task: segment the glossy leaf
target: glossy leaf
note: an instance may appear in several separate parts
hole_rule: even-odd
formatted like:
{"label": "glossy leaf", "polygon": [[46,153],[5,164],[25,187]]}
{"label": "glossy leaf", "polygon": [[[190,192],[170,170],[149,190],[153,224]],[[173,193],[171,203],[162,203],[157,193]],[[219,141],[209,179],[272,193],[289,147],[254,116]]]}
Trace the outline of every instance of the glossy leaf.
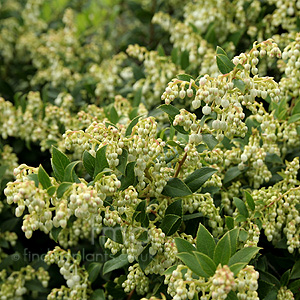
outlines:
{"label": "glossy leaf", "polygon": [[183,212],[182,201],[180,198],[179,200],[177,200],[170,204],[167,208],[165,212],[165,215],[172,214],[176,215],[180,217],[182,217]]}
{"label": "glossy leaf", "polygon": [[128,153],[126,149],[123,149],[122,152],[122,154],[118,156],[119,162],[119,166],[118,164],[117,168],[123,175],[125,175],[126,167],[127,163]]}
{"label": "glossy leaf", "polygon": [[167,214],[163,219],[160,225],[160,227],[164,233],[168,236],[169,236],[173,234],[178,230],[181,225],[182,219],[180,216],[172,214]]}
{"label": "glossy leaf", "polygon": [[106,147],[107,147],[106,145],[97,150],[96,154],[95,163],[94,177],[97,177],[95,176],[106,168],[109,168],[109,166],[108,162],[106,158]]}
{"label": "glossy leaf", "polygon": [[194,254],[184,252],[176,254],[178,255],[176,256],[179,257],[189,269],[197,275],[205,278],[209,277],[207,273],[206,273],[198,262]]}
{"label": "glossy leaf", "polygon": [[244,191],[246,199],[246,201],[251,210],[254,211],[255,209],[255,203],[253,199],[251,194],[247,191]]}
{"label": "glossy leaf", "polygon": [[103,234],[109,238],[113,241],[120,244],[123,244],[123,238],[122,231],[120,225],[117,225],[113,227],[104,227],[103,230]]}
{"label": "glossy leaf", "polygon": [[79,183],[80,182],[75,172],[75,168],[77,164],[81,162],[82,161],[74,161],[67,165],[65,169],[63,181],[66,182],[75,182]]}
{"label": "glossy leaf", "polygon": [[254,247],[247,247],[243,248],[234,254],[230,259],[228,263],[229,266],[233,265],[237,263],[244,263],[248,264],[253,257],[258,253],[261,248],[252,246]]}
{"label": "glossy leaf", "polygon": [[193,245],[186,240],[182,238],[177,237],[175,238],[175,242],[178,252],[178,253],[185,252],[187,252],[192,253],[192,252],[197,250]]}
{"label": "glossy leaf", "polygon": [[245,88],[246,86],[244,82],[240,79],[233,79],[233,83],[235,87],[236,87],[243,93],[245,92]]}
{"label": "glossy leaf", "polygon": [[83,164],[88,174],[92,177],[94,176],[95,166],[95,157],[86,150],[85,150],[83,154]]}
{"label": "glossy leaf", "polygon": [[142,116],[136,116],[130,123],[127,127],[125,134],[125,136],[130,136],[132,133],[133,128],[138,122],[141,117]]}
{"label": "glossy leaf", "polygon": [[89,280],[91,283],[95,281],[97,278],[100,272],[102,265],[102,263],[95,262],[91,262],[93,263],[89,264],[87,271],[89,275]]}
{"label": "glossy leaf", "polygon": [[230,266],[230,269],[234,274],[235,277],[246,265],[246,263],[242,263],[242,262],[240,263],[236,263]]}
{"label": "glossy leaf", "polygon": [[233,217],[229,216],[225,216],[225,223],[228,229],[230,230],[234,228],[234,221]]}
{"label": "glossy leaf", "polygon": [[297,260],[292,269],[290,279],[296,279],[300,278],[300,260]]}
{"label": "glossy leaf", "polygon": [[50,186],[47,190],[47,192],[49,196],[53,196],[56,191],[56,187],[54,186]]}
{"label": "glossy leaf", "polygon": [[226,74],[230,72],[234,69],[235,65],[233,63],[227,56],[228,55],[221,54],[217,54],[216,58],[217,60],[217,65],[219,70],[222,74]]}
{"label": "glossy leaf", "polygon": [[244,172],[240,170],[239,170],[237,166],[233,167],[232,167],[226,172],[224,177],[223,184],[227,184],[228,183],[239,176]]}
{"label": "glossy leaf", "polygon": [[152,256],[149,252],[149,249],[151,246],[150,242],[143,250],[141,254],[138,257],[138,262],[142,270],[144,271],[146,268],[151,262],[155,256],[156,255]]}
{"label": "glossy leaf", "polygon": [[194,80],[192,76],[188,74],[183,74],[185,73],[176,75],[176,78],[180,80],[190,82],[190,80]]}
{"label": "glossy leaf", "polygon": [[136,162],[131,162],[127,164],[125,172],[125,175],[121,177],[121,185],[120,189],[123,190],[127,188],[131,185],[134,185],[135,180],[135,176],[134,169]]}
{"label": "glossy leaf", "polygon": [[97,290],[94,290],[90,297],[90,300],[104,300],[106,299],[105,295],[104,290],[100,289],[95,289]]}
{"label": "glossy leaf", "polygon": [[207,275],[207,277],[210,277],[214,275],[216,270],[216,265],[212,259],[208,256],[202,253],[196,251],[194,252],[193,252],[199,264],[203,270]]}
{"label": "glossy leaf", "polygon": [[213,258],[216,245],[215,241],[213,237],[209,231],[201,224],[199,224],[199,227],[197,232],[196,243],[197,249],[198,251],[207,255],[212,258]]}
{"label": "glossy leaf", "polygon": [[52,168],[57,179],[62,182],[64,177],[64,171],[66,167],[70,162],[69,158],[63,153],[59,150],[53,146],[52,147],[52,158],[51,160]]}
{"label": "glossy leaf", "polygon": [[37,187],[38,189],[39,183],[38,174],[29,174],[27,177],[29,180],[34,181],[35,185],[35,187]]}
{"label": "glossy leaf", "polygon": [[190,189],[183,181],[178,178],[171,178],[167,183],[162,192],[163,195],[171,197],[182,197],[190,195],[193,193]]}
{"label": "glossy leaf", "polygon": [[43,165],[40,165],[38,171],[38,179],[40,184],[41,182],[42,187],[45,189],[49,188],[52,184],[51,183],[50,177],[49,176],[42,166]]}
{"label": "glossy leaf", "polygon": [[203,134],[202,136],[203,142],[207,145],[210,150],[213,150],[218,143],[219,143],[217,139],[211,134]]}
{"label": "glossy leaf", "polygon": [[184,182],[190,189],[192,192],[196,192],[214,173],[216,173],[217,170],[213,168],[207,167],[202,167],[202,168],[195,171],[186,178]]}
{"label": "glossy leaf", "polygon": [[58,240],[58,236],[60,232],[62,229],[62,227],[57,227],[59,228],[53,227],[51,230],[51,235],[54,241],[57,242]]}
{"label": "glossy leaf", "polygon": [[73,183],[67,182],[63,182],[58,186],[57,191],[57,197],[60,198],[64,195],[65,192],[69,189],[72,184]]}
{"label": "glossy leaf", "polygon": [[244,202],[240,199],[236,197],[233,197],[233,202],[237,208],[240,214],[247,218],[248,218],[249,215],[248,210]]}
{"label": "glossy leaf", "polygon": [[221,263],[221,265],[227,265],[231,254],[231,244],[230,239],[228,231],[218,242],[215,248],[214,253],[213,259],[216,265],[220,265],[218,264]]}
{"label": "glossy leaf", "polygon": [[127,257],[127,254],[122,254],[117,257],[110,260],[104,263],[103,270],[103,275],[110,272],[124,267],[129,264]]}

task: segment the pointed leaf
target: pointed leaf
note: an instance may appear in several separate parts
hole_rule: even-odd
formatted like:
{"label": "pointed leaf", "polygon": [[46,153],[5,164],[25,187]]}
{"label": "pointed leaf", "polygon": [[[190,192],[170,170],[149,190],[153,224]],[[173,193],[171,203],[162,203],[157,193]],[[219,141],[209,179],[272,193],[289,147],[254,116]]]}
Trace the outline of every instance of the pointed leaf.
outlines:
{"label": "pointed leaf", "polygon": [[233,79],[233,83],[235,87],[236,87],[243,93],[245,92],[245,88],[246,86],[244,82],[240,79]]}
{"label": "pointed leaf", "polygon": [[175,118],[176,115],[180,114],[180,113],[179,109],[172,105],[162,104],[164,105],[160,105],[158,108],[162,110],[166,113],[173,118]]}
{"label": "pointed leaf", "polygon": [[83,164],[88,174],[92,177],[94,176],[95,164],[95,157],[86,150],[85,150],[83,154]]}
{"label": "pointed leaf", "polygon": [[246,199],[246,201],[251,210],[254,211],[255,209],[255,203],[253,199],[251,194],[247,191],[244,191]]}
{"label": "pointed leaf", "polygon": [[52,184],[51,183],[50,177],[49,176],[42,166],[43,165],[40,165],[38,171],[38,179],[40,184],[41,182],[42,187],[45,189],[49,188]]}
{"label": "pointed leaf", "polygon": [[243,173],[244,173],[244,170],[238,170],[240,169],[236,166],[234,167],[233,167],[229,169],[228,170],[225,174],[223,182],[223,184],[226,184],[230,182],[231,181],[236,178]]}
{"label": "pointed leaf", "polygon": [[217,65],[219,70],[222,74],[226,74],[231,72],[234,69],[235,65],[233,63],[226,55],[222,54],[217,54],[216,58],[217,60]]}
{"label": "pointed leaf", "polygon": [[234,228],[236,229],[233,229],[228,232],[230,241],[230,245],[231,249],[230,256],[232,256],[235,252],[236,254],[236,251],[238,239],[240,229],[238,228]]}
{"label": "pointed leaf", "polygon": [[230,269],[234,274],[235,277],[247,264],[248,263],[245,263],[239,262],[241,263],[236,263],[230,266]]}
{"label": "pointed leaf", "polygon": [[89,280],[91,283],[95,281],[97,278],[100,272],[102,265],[102,263],[94,262],[90,263],[87,270],[89,275]]}
{"label": "pointed leaf", "polygon": [[117,225],[113,227],[104,227],[103,230],[103,234],[109,238],[113,241],[120,244],[123,244],[123,238],[122,231],[120,225]]}
{"label": "pointed leaf", "polygon": [[225,223],[228,229],[230,230],[234,228],[234,221],[233,217],[229,216],[225,216]]}
{"label": "pointed leaf", "polygon": [[96,177],[98,173],[99,173],[105,169],[105,168],[109,168],[109,165],[106,158],[106,147],[107,147],[106,145],[97,150],[96,155],[95,164],[94,177]]}
{"label": "pointed leaf", "polygon": [[172,214],[176,215],[180,217],[182,217],[183,211],[182,203],[182,199],[178,199],[180,200],[177,200],[170,204],[167,208],[165,212],[165,215]]}
{"label": "pointed leaf", "polygon": [[178,255],[176,256],[179,257],[189,269],[197,275],[201,277],[203,277],[208,278],[209,276],[208,275],[203,269],[199,263],[196,259],[195,255],[190,253],[184,252],[176,254]]}
{"label": "pointed leaf", "polygon": [[176,271],[177,265],[174,265],[170,267],[161,274],[164,275],[171,275],[172,274],[175,269]]}
{"label": "pointed leaf", "polygon": [[213,174],[217,172],[217,170],[213,168],[208,167],[204,167],[195,171],[186,178],[184,182],[190,189],[192,192],[196,192]]}
{"label": "pointed leaf", "polygon": [[300,260],[297,260],[292,269],[290,279],[296,279],[300,278]]}
{"label": "pointed leaf", "polygon": [[52,147],[52,157],[51,162],[54,173],[57,179],[62,182],[64,177],[64,171],[66,167],[70,162],[69,158],[63,153],[59,150],[53,146]]}
{"label": "pointed leaf", "polygon": [[121,255],[106,262],[105,263],[103,267],[103,275],[112,271],[122,268],[127,265],[129,264],[127,257],[127,254],[121,254]]}
{"label": "pointed leaf", "polygon": [[51,230],[51,235],[54,241],[57,242],[58,240],[58,236],[60,232],[62,229],[62,227],[57,227],[59,228],[53,227]]}
{"label": "pointed leaf", "polygon": [[172,235],[173,234],[178,230],[181,225],[182,219],[180,216],[172,214],[169,214],[164,217],[160,225],[160,227],[164,233],[168,236]]}
{"label": "pointed leaf", "polygon": [[219,143],[217,139],[211,134],[203,134],[202,136],[203,142],[207,145],[210,150],[213,150],[218,143]]}
{"label": "pointed leaf", "polygon": [[201,224],[200,223],[198,230],[196,240],[197,249],[198,251],[207,255],[212,258],[213,258],[216,245],[215,241],[213,237],[209,231]]}
{"label": "pointed leaf", "polygon": [[176,79],[177,78],[180,80],[190,82],[190,80],[194,80],[192,76],[188,74],[183,74],[185,73],[176,75]]}
{"label": "pointed leaf", "polygon": [[47,192],[49,196],[53,196],[56,191],[56,187],[54,186],[50,186],[47,190]]}
{"label": "pointed leaf", "polygon": [[75,172],[75,168],[77,164],[81,162],[82,161],[74,161],[67,165],[64,172],[64,177],[63,181],[66,182],[77,182],[78,184],[78,180],[80,182]]}
{"label": "pointed leaf", "polygon": [[37,187],[38,189],[39,183],[38,174],[30,174],[26,177],[31,181],[34,181],[35,185],[35,187]]}
{"label": "pointed leaf", "polygon": [[230,257],[231,251],[231,246],[230,239],[228,231],[218,242],[215,249],[213,259],[216,265],[220,265],[218,264],[221,263],[221,265],[227,265]]}
{"label": "pointed leaf", "polygon": [[72,187],[72,183],[68,182],[63,182],[58,186],[57,191],[57,198],[59,198],[63,197],[64,193],[70,188],[71,185]]}
{"label": "pointed leaf", "polygon": [[136,162],[131,162],[127,164],[126,168],[125,175],[121,177],[121,185],[120,189],[123,190],[124,190],[130,186],[130,185],[134,185],[135,180],[135,176],[134,169]]}
{"label": "pointed leaf", "polygon": [[126,167],[127,163],[128,153],[126,149],[123,149],[122,152],[122,154],[118,156],[119,162],[119,166],[118,164],[117,168],[123,175],[125,175]]}
{"label": "pointed leaf", "polygon": [[141,254],[138,257],[138,262],[142,270],[144,271],[146,268],[151,262],[155,256],[156,255],[152,256],[149,252],[149,249],[151,245],[150,242],[143,250]]}
{"label": "pointed leaf", "polygon": [[187,196],[193,194],[193,193],[190,189],[183,181],[178,178],[171,178],[167,183],[162,192],[163,195],[171,197],[182,197]]}
{"label": "pointed leaf", "polygon": [[249,217],[248,209],[247,208],[244,202],[240,199],[236,197],[233,197],[233,201],[238,210],[240,214],[247,218]]}
{"label": "pointed leaf", "polygon": [[244,263],[248,264],[253,257],[258,253],[261,248],[257,247],[246,247],[244,248],[243,248],[234,254],[230,259],[228,263],[228,266],[235,265],[233,264],[240,263]]}
{"label": "pointed leaf", "polygon": [[132,130],[133,128],[138,122],[141,117],[142,116],[138,116],[136,117],[131,121],[126,130],[125,135],[126,136],[130,136],[132,134]]}
{"label": "pointed leaf", "polygon": [[175,239],[175,243],[178,251],[178,253],[185,252],[193,253],[191,252],[196,251],[196,248],[190,243],[186,240],[185,239],[176,237]]}
{"label": "pointed leaf", "polygon": [[202,268],[204,272],[209,276],[206,277],[210,277],[214,275],[216,270],[216,265],[212,259],[208,256],[202,253],[195,251],[193,252],[198,262]]}

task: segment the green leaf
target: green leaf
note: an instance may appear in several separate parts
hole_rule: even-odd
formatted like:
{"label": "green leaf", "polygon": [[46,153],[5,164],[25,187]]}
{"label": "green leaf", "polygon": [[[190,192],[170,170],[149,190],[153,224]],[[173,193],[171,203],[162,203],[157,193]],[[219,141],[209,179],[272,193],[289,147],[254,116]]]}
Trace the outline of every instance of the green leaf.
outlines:
{"label": "green leaf", "polygon": [[218,264],[221,263],[221,265],[227,265],[231,254],[231,243],[229,235],[229,232],[227,232],[218,242],[215,248],[214,252],[213,259],[216,265],[220,265]]}
{"label": "green leaf", "polygon": [[167,183],[162,192],[163,195],[171,197],[182,197],[187,196],[193,194],[193,193],[190,189],[183,181],[178,178],[171,178]]}
{"label": "green leaf", "polygon": [[170,267],[161,274],[164,275],[171,275],[172,274],[175,269],[176,271],[177,265],[174,265]]}
{"label": "green leaf", "polygon": [[245,263],[245,265],[249,263],[252,258],[258,253],[261,248],[257,247],[247,247],[243,248],[237,252],[229,259],[228,266],[231,266],[237,263]]}
{"label": "green leaf", "polygon": [[186,178],[184,182],[190,189],[193,193],[197,191],[213,174],[217,172],[217,170],[213,168],[207,167],[201,167],[203,168],[199,169],[196,170]]}
{"label": "green leaf", "polygon": [[296,279],[300,278],[300,260],[297,260],[292,269],[290,279]]}
{"label": "green leaf", "polygon": [[[288,285],[288,289],[290,289],[293,293],[294,294],[299,293],[300,287],[300,279],[299,279],[297,280],[296,280],[292,282]],[[296,298],[298,300],[300,299],[298,297],[298,299]]]}
{"label": "green leaf", "polygon": [[240,199],[236,197],[233,197],[233,202],[237,208],[240,214],[247,218],[249,217],[248,209],[247,208],[244,202]]}
{"label": "green leaf", "polygon": [[213,237],[209,231],[200,223],[199,226],[197,233],[196,241],[197,249],[198,251],[207,255],[212,258],[213,258],[216,245],[215,241]]}
{"label": "green leaf", "polygon": [[57,191],[57,198],[59,198],[63,197],[64,193],[70,188],[71,185],[72,187],[72,183],[68,182],[63,182],[58,186]]}
{"label": "green leaf", "polygon": [[8,166],[2,165],[4,166],[0,166],[0,181],[4,175],[5,175],[6,171],[8,168]]}
{"label": "green leaf", "polygon": [[159,56],[165,56],[165,52],[163,47],[160,43],[157,47],[157,51]]}
{"label": "green leaf", "polygon": [[81,162],[82,161],[74,161],[67,165],[64,172],[64,176],[63,181],[66,182],[75,182],[79,183],[80,182],[75,172],[75,168],[77,164]]}
{"label": "green leaf", "polygon": [[173,47],[171,53],[171,58],[173,63],[175,64],[179,64],[178,59],[179,58],[178,53],[178,48]]}
{"label": "green leaf", "polygon": [[129,162],[126,167],[125,176],[122,176],[121,179],[121,185],[120,189],[123,190],[124,190],[130,186],[130,185],[134,185],[135,180],[135,176],[134,169],[136,162]]}
{"label": "green leaf", "polygon": [[54,186],[50,186],[47,190],[47,192],[49,196],[53,196],[56,191],[56,187]]}
{"label": "green leaf", "polygon": [[238,88],[243,94],[245,91],[245,86],[246,86],[244,82],[240,79],[233,79],[233,83],[236,88]]}
{"label": "green leaf", "polygon": [[127,163],[128,153],[126,149],[123,149],[122,152],[122,154],[118,156],[119,162],[119,166],[118,164],[117,168],[123,175],[125,175],[126,167]]}
{"label": "green leaf", "polygon": [[203,134],[202,136],[203,142],[207,145],[210,150],[213,150],[218,143],[219,143],[217,139],[211,134]]}
{"label": "green leaf", "polygon": [[103,230],[103,234],[109,238],[113,241],[120,244],[123,244],[123,238],[122,231],[120,225],[117,225],[113,227],[104,227]]}
{"label": "green leaf", "polygon": [[182,69],[186,69],[189,65],[189,53],[186,49],[185,51],[183,51],[180,57],[180,65]]}
{"label": "green leaf", "polygon": [[168,236],[169,236],[173,234],[178,230],[181,225],[182,219],[180,216],[172,214],[167,214],[163,219],[160,225],[160,227],[164,233]]}
{"label": "green leaf", "polygon": [[105,168],[109,168],[109,166],[108,162],[106,158],[106,149],[107,145],[104,146],[97,150],[96,155],[95,164],[94,177],[96,177],[98,173],[99,173],[105,169]]}
{"label": "green leaf", "polygon": [[234,228],[236,229],[233,229],[228,232],[230,241],[230,246],[231,250],[230,255],[231,257],[236,251],[237,243],[240,229],[238,228]]}
{"label": "green leaf", "polygon": [[175,243],[178,251],[178,253],[185,252],[193,253],[191,252],[196,251],[196,248],[190,243],[186,240],[185,239],[176,237],[175,239]]}
{"label": "green leaf", "polygon": [[287,286],[289,282],[291,273],[291,270],[287,270],[282,276],[280,280],[281,287],[282,286]]}
{"label": "green leaf", "polygon": [[35,185],[35,187],[37,187],[38,189],[39,183],[38,174],[29,174],[27,177],[29,180],[34,181]]}
{"label": "green leaf", "polygon": [[176,75],[176,78],[180,80],[190,82],[190,80],[194,80],[192,76],[188,74],[183,74],[185,73]]}
{"label": "green leaf", "polygon": [[176,256],[181,259],[184,263],[192,272],[201,277],[203,277],[208,278],[209,276],[208,275],[203,269],[196,258],[194,254],[185,252],[180,252],[182,253],[178,253]]}
{"label": "green leaf", "polygon": [[216,265],[212,259],[208,256],[202,253],[195,251],[193,252],[197,260],[204,272],[209,276],[206,277],[210,277],[214,275],[216,270]]}
{"label": "green leaf", "polygon": [[228,183],[239,176],[240,175],[245,171],[243,170],[244,171],[239,170],[237,166],[233,167],[229,169],[228,170],[225,174],[223,182],[223,184],[227,184]]}
{"label": "green leaf", "polygon": [[273,164],[275,163],[283,165],[283,161],[282,160],[277,154],[273,153],[267,153],[265,158],[265,162],[267,163],[271,163]]}
{"label": "green leaf", "polygon": [[203,217],[203,213],[202,212],[199,212],[191,214],[183,215],[182,219],[183,221],[187,221],[193,219],[201,217]]}
{"label": "green leaf", "polygon": [[300,120],[300,113],[296,113],[298,114],[295,114],[290,117],[289,118],[287,123],[289,124],[292,123],[296,122]]}
{"label": "green leaf", "polygon": [[246,199],[246,201],[250,209],[253,211],[255,210],[255,203],[253,199],[251,194],[247,191],[244,191]]}
{"label": "green leaf", "polygon": [[105,295],[104,290],[100,289],[98,289],[94,291],[93,292],[90,297],[90,300],[104,300],[106,299]]}
{"label": "green leaf", "polygon": [[[162,104],[164,105],[160,105],[158,108],[162,110],[166,113],[173,118],[175,118],[176,115],[180,114],[180,113],[179,109],[172,105]],[[178,74],[177,76],[179,76]]]}
{"label": "green leaf", "polygon": [[133,128],[138,122],[141,117],[142,116],[138,116],[136,117],[131,121],[126,130],[125,135],[126,137],[131,135],[132,133]]}
{"label": "green leaf", "polygon": [[55,176],[58,180],[62,182],[64,177],[64,171],[66,167],[70,162],[69,158],[63,153],[59,150],[53,146],[52,147],[52,158],[51,160],[52,168],[54,172]]}
{"label": "green leaf", "polygon": [[149,252],[149,249],[151,245],[150,242],[143,250],[141,254],[138,257],[138,262],[142,270],[144,271],[146,268],[151,262],[155,256],[156,255],[152,256]]}
{"label": "green leaf", "polygon": [[146,213],[146,209],[147,205],[146,200],[142,200],[137,206],[135,211],[133,215],[133,219],[137,221],[138,222],[140,222],[143,227],[148,227],[149,223],[149,219],[147,214]]}
{"label": "green leaf", "polygon": [[246,230],[242,228],[239,233],[239,240],[243,242],[245,242],[247,239],[249,235],[247,231]]}
{"label": "green leaf", "polygon": [[236,263],[230,266],[230,269],[234,274],[235,277],[246,265],[246,263]]}
{"label": "green leaf", "polygon": [[298,98],[295,104],[295,105],[292,110],[292,115],[295,115],[300,113],[300,99]]}
{"label": "green leaf", "polygon": [[225,223],[228,229],[230,230],[234,228],[234,221],[233,217],[229,216],[225,216]]}
{"label": "green leaf", "polygon": [[122,254],[117,257],[110,260],[104,263],[103,270],[103,275],[110,272],[124,267],[129,264],[127,257],[127,254]]}
{"label": "green leaf", "polygon": [[86,150],[85,150],[83,154],[83,164],[88,174],[92,177],[94,176],[95,164],[95,157]]}
{"label": "green leaf", "polygon": [[102,263],[94,262],[90,263],[87,270],[89,275],[89,280],[91,283],[95,281],[97,278],[100,272],[102,265]]}
{"label": "green leaf", "polygon": [[119,118],[118,114],[113,104],[110,108],[110,109],[107,114],[107,117],[111,123],[116,124],[118,122]]}
{"label": "green leaf", "polygon": [[58,236],[60,232],[62,229],[62,227],[57,227],[59,228],[53,227],[51,230],[51,235],[54,241],[57,242],[58,240]]}
{"label": "green leaf", "polygon": [[239,299],[236,294],[232,289],[227,295],[226,300],[239,300]]}
{"label": "green leaf", "polygon": [[235,65],[233,63],[228,57],[226,53],[222,48],[218,47],[217,48],[217,53],[216,57],[217,61],[217,65],[219,70],[222,74],[226,74],[230,72],[234,69]]}
{"label": "green leaf", "polygon": [[[141,102],[142,96],[142,88],[139,88],[136,92],[135,90],[133,102],[132,104],[132,107],[138,107]],[[129,136],[131,133],[130,131]],[[130,119],[133,120],[133,118]],[[127,134],[126,135],[127,137]]]}
{"label": "green leaf", "polygon": [[183,213],[182,200],[180,199],[178,200],[177,200],[170,204],[167,208],[165,212],[165,215],[172,214],[176,215],[180,217],[182,217]]}

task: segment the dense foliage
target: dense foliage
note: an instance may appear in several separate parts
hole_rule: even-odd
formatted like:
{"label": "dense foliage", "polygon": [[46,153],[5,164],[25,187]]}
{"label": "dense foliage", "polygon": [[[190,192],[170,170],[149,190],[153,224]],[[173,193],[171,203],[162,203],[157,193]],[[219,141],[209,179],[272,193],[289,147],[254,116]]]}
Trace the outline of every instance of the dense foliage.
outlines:
{"label": "dense foliage", "polygon": [[195,1],[175,0],[87,0],[1,0],[0,5],[0,252],[0,299],[152,299],[230,299],[300,299],[300,179],[299,175],[300,113],[300,0],[199,0]]}

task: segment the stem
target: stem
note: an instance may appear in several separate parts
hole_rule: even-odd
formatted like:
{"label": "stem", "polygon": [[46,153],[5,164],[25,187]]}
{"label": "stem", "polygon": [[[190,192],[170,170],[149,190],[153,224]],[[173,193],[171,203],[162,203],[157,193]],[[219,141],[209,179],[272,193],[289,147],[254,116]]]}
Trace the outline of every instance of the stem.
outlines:
{"label": "stem", "polygon": [[127,300],[130,300],[132,297],[135,290],[134,288],[129,294]]}
{"label": "stem", "polygon": [[187,152],[186,152],[183,157],[181,161],[180,161],[177,169],[175,173],[174,178],[178,177],[180,171],[182,166],[184,163],[187,157]]}

